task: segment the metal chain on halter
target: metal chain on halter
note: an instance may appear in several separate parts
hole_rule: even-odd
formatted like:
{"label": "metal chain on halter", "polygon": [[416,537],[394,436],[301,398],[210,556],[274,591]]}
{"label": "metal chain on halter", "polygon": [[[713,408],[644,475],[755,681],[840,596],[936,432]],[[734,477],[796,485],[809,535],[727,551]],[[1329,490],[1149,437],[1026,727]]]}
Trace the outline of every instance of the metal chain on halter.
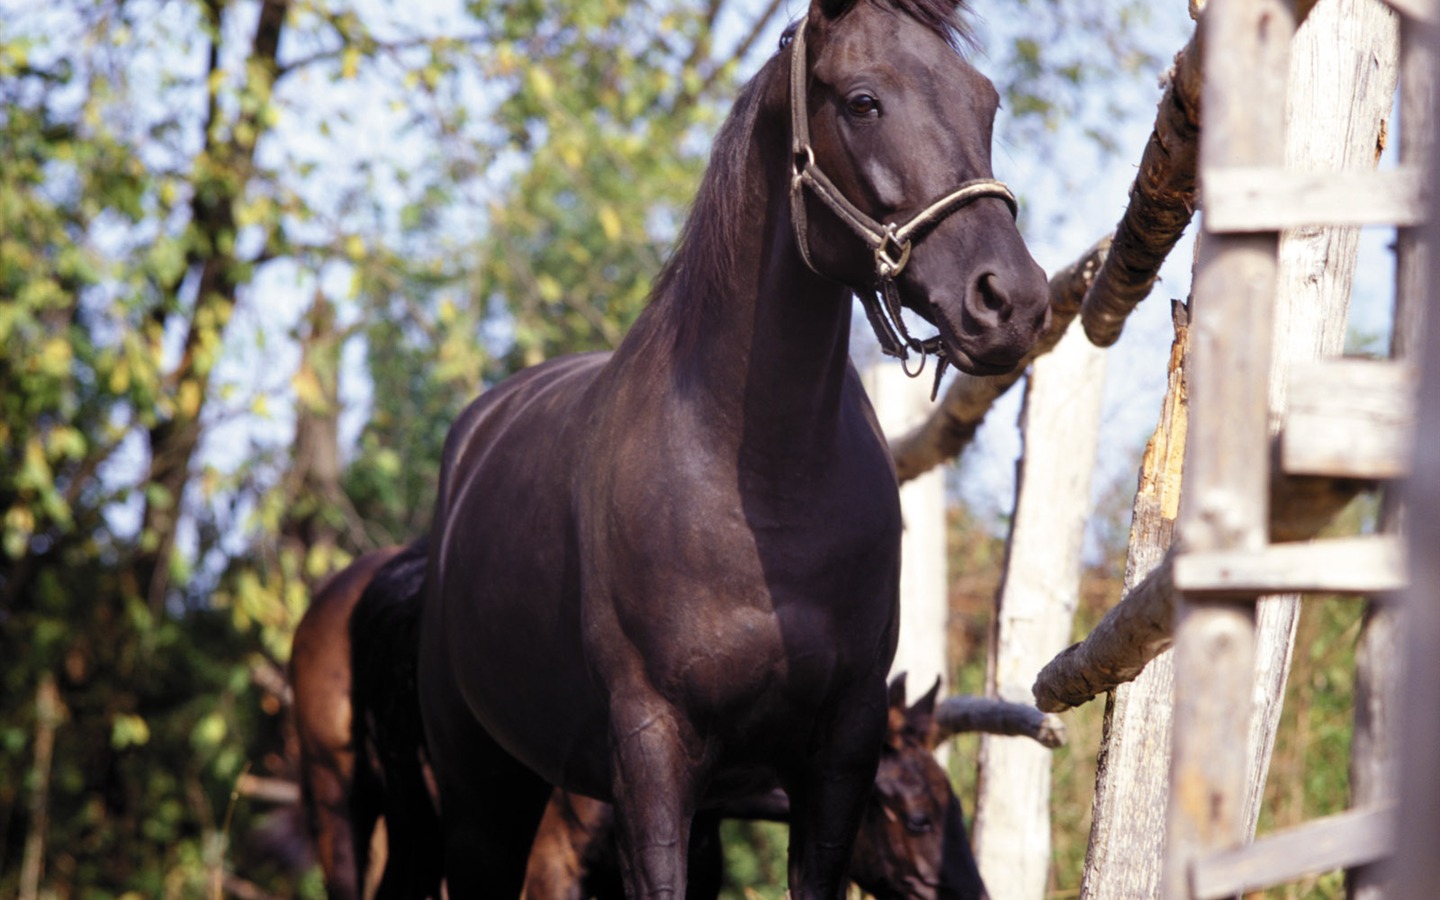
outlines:
{"label": "metal chain on halter", "polygon": [[[939,334],[923,341],[910,336],[904,321],[897,279],[909,262],[913,241],[946,216],[977,199],[992,197],[1005,201],[1014,216],[1019,211],[1013,194],[1003,182],[987,178],[969,180],[925,207],[902,225],[877,222],[849,201],[817,165],[810,141],[808,119],[805,22],[799,23],[790,42],[790,98],[792,137],[792,172],[790,198],[792,222],[802,258],[812,271],[827,278],[814,265],[808,244],[808,226],[804,190],[806,186],[870,247],[875,259],[875,288],[860,293],[863,308],[884,354],[900,359],[905,374],[916,378],[923,372],[927,353],[937,356],[937,368],[930,398],[934,399],[949,360]],[[910,372],[908,351],[912,349],[921,355],[920,367]]]}

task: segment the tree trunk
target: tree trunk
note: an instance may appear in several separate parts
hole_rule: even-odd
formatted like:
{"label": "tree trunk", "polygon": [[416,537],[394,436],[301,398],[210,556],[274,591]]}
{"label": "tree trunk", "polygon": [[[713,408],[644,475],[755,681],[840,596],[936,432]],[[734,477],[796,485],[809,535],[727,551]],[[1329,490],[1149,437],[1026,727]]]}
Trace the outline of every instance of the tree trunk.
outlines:
{"label": "tree trunk", "polygon": [[24,847],[18,893],[19,900],[35,900],[40,896],[48,829],[50,782],[56,731],[62,719],[64,709],[53,674],[46,672],[40,679],[35,698],[36,722],[33,763],[30,778],[29,829]]}
{"label": "tree trunk", "polygon": [[[1029,377],[1022,416],[1023,449],[1016,503],[992,641],[988,691],[1004,701],[1033,703],[1029,688],[1039,667],[1069,642],[1078,598],[1084,525],[1091,507],[1090,487],[1097,446],[1105,363],[1105,353],[1088,342],[1079,328],[1071,328],[1051,353],[1035,361]],[[1051,753],[1037,743],[986,734],[980,742],[980,769],[974,839],[977,860],[994,900],[1037,900],[1045,896],[1049,871]]]}
{"label": "tree trunk", "polygon": [[[234,248],[236,236],[235,207],[250,179],[258,136],[264,132],[263,114],[268,104],[289,0],[263,0],[247,57],[248,90],[257,98],[228,129],[220,122],[221,108],[215,92],[218,81],[210,77],[211,95],[201,150],[192,162],[195,191],[191,206],[191,250],[183,274],[166,288],[172,302],[183,308],[178,296],[193,274],[195,278],[195,300],[184,327],[186,335],[179,362],[164,380],[174,408],[149,429],[150,466],[146,481],[152,488],[143,513],[141,547],[134,564],[134,586],[158,613],[169,587],[169,566],[193,458],[201,437],[201,418],[215,360],[213,346],[218,346],[235,304],[242,276]],[[222,72],[223,4],[212,0],[206,4],[210,36],[209,76]],[[157,335],[167,326],[159,312],[155,321]]]}
{"label": "tree trunk", "polygon": [[281,540],[296,554],[311,582],[327,575],[334,567],[335,554],[343,536],[354,524],[346,514],[349,505],[341,485],[342,465],[339,442],[339,372],[345,335],[337,330],[334,307],[321,291],[317,290],[306,318],[308,329],[301,339],[301,360],[294,380],[297,395],[295,435],[291,462],[284,485],[287,514],[281,525]]}

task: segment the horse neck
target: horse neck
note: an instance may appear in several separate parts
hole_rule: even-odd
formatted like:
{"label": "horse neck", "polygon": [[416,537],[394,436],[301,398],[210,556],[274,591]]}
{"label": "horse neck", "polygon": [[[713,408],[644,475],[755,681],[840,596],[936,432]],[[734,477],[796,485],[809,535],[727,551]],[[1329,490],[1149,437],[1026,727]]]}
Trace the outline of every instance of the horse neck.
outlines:
{"label": "horse neck", "polygon": [[[738,441],[741,466],[754,472],[778,465],[793,477],[795,460],[832,445],[848,363],[850,290],[815,274],[801,258],[794,236],[788,201],[788,97],[782,73],[779,85],[766,85],[737,184],[742,199],[738,221],[757,224],[739,228],[724,285],[709,285],[714,294],[703,299],[704,321],[691,335],[677,361],[678,382],[703,399],[715,414],[710,420]],[[665,297],[673,315],[703,298]]]}

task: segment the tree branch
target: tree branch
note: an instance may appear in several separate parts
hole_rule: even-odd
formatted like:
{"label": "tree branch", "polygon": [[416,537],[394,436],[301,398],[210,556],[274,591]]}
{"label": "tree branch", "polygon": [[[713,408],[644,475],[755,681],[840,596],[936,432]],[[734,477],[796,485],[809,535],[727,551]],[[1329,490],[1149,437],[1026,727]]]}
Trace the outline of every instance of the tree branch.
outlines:
{"label": "tree branch", "polygon": [[34,757],[30,779],[29,829],[24,846],[18,893],[19,900],[37,900],[43,873],[49,810],[50,782],[56,731],[63,718],[63,707],[53,674],[47,671],[41,675],[35,698],[36,727],[34,743]]}
{"label": "tree branch", "polygon": [[991,698],[972,696],[948,697],[938,704],[935,714],[935,721],[938,734],[937,741],[942,741],[960,733],[979,732],[996,735],[1028,737],[1051,749],[1064,745],[1067,739],[1064,724],[1056,715],[1048,714],[1033,706]]}
{"label": "tree branch", "polygon": [[[1081,704],[1134,679],[1150,661],[1172,645],[1176,595],[1173,573],[1176,540],[1159,565],[1115,606],[1111,608],[1085,639],[1061,652],[1038,673],[1033,689],[1038,709],[1056,713]],[[1270,538],[1276,542],[1302,541],[1318,536],[1360,492],[1371,485],[1361,480],[1282,476],[1272,479]]]}
{"label": "tree branch", "polygon": [[1096,346],[1109,346],[1117,340],[1130,313],[1151,291],[1161,266],[1193,217],[1197,195],[1196,179],[1202,78],[1200,29],[1177,55],[1167,78],[1167,87],[1158,107],[1155,123],[1133,184],[1127,209],[1117,226],[1110,252],[1086,295],[1081,318],[1087,335]]}

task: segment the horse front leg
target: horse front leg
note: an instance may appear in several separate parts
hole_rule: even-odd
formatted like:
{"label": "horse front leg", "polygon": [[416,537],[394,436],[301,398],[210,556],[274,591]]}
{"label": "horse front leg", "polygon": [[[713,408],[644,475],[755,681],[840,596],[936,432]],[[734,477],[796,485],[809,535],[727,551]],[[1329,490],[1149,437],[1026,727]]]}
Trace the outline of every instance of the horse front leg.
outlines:
{"label": "horse front leg", "polygon": [[798,772],[786,782],[791,799],[791,829],[789,847],[789,881],[793,900],[836,900],[846,893],[850,860],[864,808],[873,787],[886,724],[887,704],[883,678],[877,678],[838,702],[820,722],[812,734],[808,757]]}
{"label": "horse front leg", "polygon": [[691,823],[694,812],[699,759],[691,751],[685,723],[672,705],[650,692],[633,691],[612,700],[611,718],[612,779],[622,872],[629,898],[684,898],[685,892]]}

